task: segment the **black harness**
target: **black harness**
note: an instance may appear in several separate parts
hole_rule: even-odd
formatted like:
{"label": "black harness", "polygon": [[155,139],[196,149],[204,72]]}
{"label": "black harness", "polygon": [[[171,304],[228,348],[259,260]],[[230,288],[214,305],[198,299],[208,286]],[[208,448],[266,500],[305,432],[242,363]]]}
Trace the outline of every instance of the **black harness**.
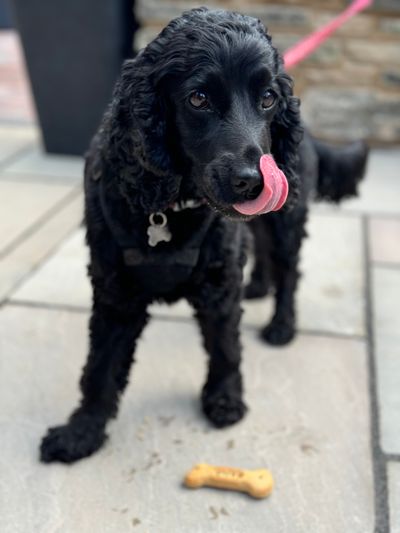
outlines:
{"label": "black harness", "polygon": [[[126,266],[133,270],[134,277],[142,286],[157,292],[164,292],[171,291],[177,285],[184,282],[189,278],[199,261],[200,251],[206,236],[212,224],[215,220],[216,214],[207,206],[203,204],[191,209],[194,215],[199,217],[198,227],[179,246],[174,239],[173,230],[171,242],[162,242],[153,247],[148,244],[138,243],[137,237],[131,235],[112,215],[107,205],[104,181],[99,179],[99,192],[101,207],[107,224],[115,240],[122,251],[123,259]],[[164,214],[168,217],[179,216],[171,209],[167,209]]]}

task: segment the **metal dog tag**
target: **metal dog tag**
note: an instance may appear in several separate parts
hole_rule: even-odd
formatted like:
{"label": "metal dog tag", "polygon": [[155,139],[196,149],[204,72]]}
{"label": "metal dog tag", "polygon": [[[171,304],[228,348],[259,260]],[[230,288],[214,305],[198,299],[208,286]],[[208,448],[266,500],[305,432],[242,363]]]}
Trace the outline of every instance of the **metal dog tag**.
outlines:
{"label": "metal dog tag", "polygon": [[148,243],[151,247],[155,247],[159,242],[168,242],[172,239],[172,235],[167,225],[167,216],[161,212],[152,213],[149,218],[149,222],[150,224],[147,230],[147,234],[149,238]]}

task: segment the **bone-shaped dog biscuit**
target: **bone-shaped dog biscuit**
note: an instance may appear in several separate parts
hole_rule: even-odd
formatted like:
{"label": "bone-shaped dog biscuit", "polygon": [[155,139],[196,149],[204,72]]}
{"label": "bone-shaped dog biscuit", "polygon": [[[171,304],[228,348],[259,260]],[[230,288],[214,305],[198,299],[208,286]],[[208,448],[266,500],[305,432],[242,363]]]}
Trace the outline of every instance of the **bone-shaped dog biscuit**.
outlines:
{"label": "bone-shaped dog biscuit", "polygon": [[227,489],[245,492],[256,498],[263,498],[269,495],[272,491],[274,483],[271,473],[267,469],[247,470],[237,468],[214,466],[206,464],[197,464],[185,477],[184,482],[187,487],[194,488],[205,486]]}

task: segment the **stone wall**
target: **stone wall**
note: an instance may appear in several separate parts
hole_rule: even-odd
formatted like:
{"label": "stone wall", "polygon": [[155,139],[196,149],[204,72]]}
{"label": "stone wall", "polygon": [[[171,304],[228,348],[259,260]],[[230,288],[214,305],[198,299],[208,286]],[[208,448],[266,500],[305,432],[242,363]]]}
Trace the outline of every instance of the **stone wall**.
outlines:
{"label": "stone wall", "polygon": [[[352,19],[309,58],[291,71],[295,81],[295,90],[302,100],[303,115],[311,129],[318,136],[335,141],[364,137],[376,144],[391,143],[400,143],[400,0],[375,0],[373,7]],[[202,5],[236,10],[260,18],[268,28],[277,47],[283,51],[301,38],[328,21],[349,4],[348,0],[283,0],[267,2],[263,0],[218,0],[210,2],[198,2],[179,0],[136,0],[136,15],[141,25],[136,37],[135,48],[141,48],[152,39],[169,20],[181,14],[183,10]]]}

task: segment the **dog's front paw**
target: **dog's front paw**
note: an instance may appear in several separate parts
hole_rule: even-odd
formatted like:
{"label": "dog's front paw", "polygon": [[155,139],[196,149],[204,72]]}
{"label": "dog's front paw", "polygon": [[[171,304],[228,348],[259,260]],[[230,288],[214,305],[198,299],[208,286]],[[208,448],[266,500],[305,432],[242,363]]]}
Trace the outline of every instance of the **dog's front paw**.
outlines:
{"label": "dog's front paw", "polygon": [[207,394],[207,392],[203,392],[202,401],[203,412],[216,428],[222,428],[234,424],[243,418],[247,410],[246,406],[240,397],[230,395],[225,391],[218,392],[220,393]]}
{"label": "dog's front paw", "polygon": [[289,343],[295,337],[296,331],[295,327],[293,322],[290,322],[281,320],[273,319],[266,327],[261,330],[260,334],[261,338],[269,344],[277,346],[282,346]]}
{"label": "dog's front paw", "polygon": [[97,420],[91,419],[90,416],[71,421],[67,425],[50,428],[41,443],[40,450],[40,457],[41,461],[47,463],[55,461],[66,463],[72,463],[82,458],[89,456],[101,447],[107,437],[104,431],[104,426],[99,424]]}

